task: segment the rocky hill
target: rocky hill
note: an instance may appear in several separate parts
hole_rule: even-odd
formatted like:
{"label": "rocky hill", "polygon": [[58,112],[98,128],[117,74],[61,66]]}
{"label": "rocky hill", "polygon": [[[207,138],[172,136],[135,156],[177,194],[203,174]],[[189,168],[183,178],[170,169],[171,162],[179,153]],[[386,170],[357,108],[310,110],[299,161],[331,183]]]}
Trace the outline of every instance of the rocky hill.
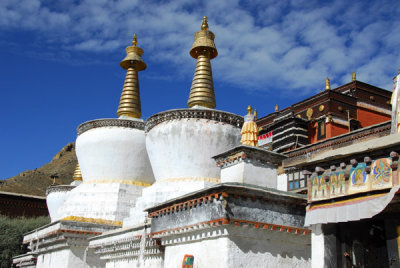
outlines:
{"label": "rocky hill", "polygon": [[75,151],[75,143],[69,143],[64,147],[53,157],[52,161],[39,168],[32,170],[28,170],[21,173],[16,176],[0,182],[0,191],[19,193],[32,195],[45,196],[46,189],[55,182],[55,184],[71,184],[73,175],[77,162]]}

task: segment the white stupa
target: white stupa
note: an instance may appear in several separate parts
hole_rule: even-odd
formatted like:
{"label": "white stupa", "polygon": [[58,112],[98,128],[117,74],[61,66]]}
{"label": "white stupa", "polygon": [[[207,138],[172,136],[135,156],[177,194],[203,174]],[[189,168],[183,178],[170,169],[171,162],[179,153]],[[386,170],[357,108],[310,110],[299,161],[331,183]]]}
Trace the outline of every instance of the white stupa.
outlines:
{"label": "white stupa", "polygon": [[144,120],[140,119],[141,113],[138,72],[146,69],[146,65],[141,58],[143,50],[137,46],[136,34],[131,46],[126,47],[127,57],[121,61],[121,67],[127,70],[125,81],[117,113],[120,118],[114,119],[100,119],[86,122],[78,127],[78,137],[76,141],[76,153],[81,168],[83,183],[70,192],[61,209],[62,213],[61,218],[65,220],[75,220],[88,222],[107,223],[121,226],[123,219],[129,216],[129,209],[134,206],[143,189],[149,186],[155,181],[145,146]]}

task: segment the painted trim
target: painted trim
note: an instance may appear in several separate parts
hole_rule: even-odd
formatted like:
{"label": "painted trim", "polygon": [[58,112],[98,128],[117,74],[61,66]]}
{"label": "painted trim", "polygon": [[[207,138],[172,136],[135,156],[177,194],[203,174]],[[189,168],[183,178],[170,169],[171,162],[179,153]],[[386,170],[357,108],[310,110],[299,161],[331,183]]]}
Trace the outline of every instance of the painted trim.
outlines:
{"label": "painted trim", "polygon": [[76,221],[80,222],[93,223],[111,225],[122,226],[123,223],[120,221],[118,221],[106,220],[98,218],[91,218],[76,216],[68,216],[63,218],[60,220],[71,221]]}

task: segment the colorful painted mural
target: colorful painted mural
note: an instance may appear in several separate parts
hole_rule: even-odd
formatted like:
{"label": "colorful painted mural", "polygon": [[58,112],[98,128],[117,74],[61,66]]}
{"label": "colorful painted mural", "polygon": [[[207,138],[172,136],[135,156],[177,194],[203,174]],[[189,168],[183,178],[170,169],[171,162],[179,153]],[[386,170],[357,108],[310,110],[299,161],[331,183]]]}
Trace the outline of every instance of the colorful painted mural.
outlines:
{"label": "colorful painted mural", "polygon": [[393,186],[392,181],[392,167],[391,169],[392,160],[389,158],[381,158],[374,161],[371,166],[371,174],[370,172],[371,180],[371,189],[375,190],[376,189],[380,189],[389,188]]}
{"label": "colorful painted mural", "polygon": [[331,170],[326,170],[321,174],[314,173],[309,177],[308,194],[308,201],[314,201],[322,200],[370,191],[390,188],[398,184],[398,173],[400,169],[400,163],[398,168],[393,170],[392,164],[393,164],[392,158],[388,157],[386,158],[380,158],[367,163],[359,163],[355,166],[352,166],[349,171],[348,167],[342,167]]}
{"label": "colorful painted mural", "polygon": [[370,185],[369,176],[366,172],[366,167],[367,167],[365,163],[360,163],[356,165],[358,166],[352,168],[350,172],[350,181],[348,193],[351,194],[361,192],[369,191],[370,189]]}
{"label": "colorful painted mural", "polygon": [[330,174],[330,197],[332,197],[341,196],[345,194],[345,179],[344,172],[335,172]]}
{"label": "colorful painted mural", "polygon": [[185,255],[183,259],[182,268],[193,268],[194,262],[194,256],[192,255]]}

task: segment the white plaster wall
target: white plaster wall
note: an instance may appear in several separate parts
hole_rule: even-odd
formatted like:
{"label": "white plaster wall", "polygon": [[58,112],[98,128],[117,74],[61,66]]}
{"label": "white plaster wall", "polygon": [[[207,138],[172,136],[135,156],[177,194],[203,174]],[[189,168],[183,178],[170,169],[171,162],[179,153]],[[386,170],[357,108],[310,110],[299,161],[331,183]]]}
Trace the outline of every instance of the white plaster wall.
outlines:
{"label": "white plaster wall", "polygon": [[272,188],[276,189],[277,185],[277,172],[275,166],[270,164],[262,164],[255,162],[251,161],[249,162],[245,162],[244,175],[244,183],[254,184],[259,186]]}
{"label": "white plaster wall", "polygon": [[[171,245],[166,246],[165,250],[165,254],[164,267],[173,268],[178,268],[182,267],[182,262],[185,254],[194,256],[194,268],[213,267],[223,268],[234,267],[228,264],[229,239],[226,237],[220,237],[218,238],[214,238],[206,239],[198,241]],[[251,267],[250,265],[245,267]]]}
{"label": "white plaster wall", "polygon": [[324,267],[325,265],[324,256],[325,248],[324,237],[321,224],[314,224],[316,225],[312,225],[312,234],[311,232],[312,240],[312,268],[317,268]]}
{"label": "white plaster wall", "polygon": [[288,189],[287,175],[285,174],[281,174],[277,176],[277,189],[283,191],[287,191]]}
{"label": "white plaster wall", "polygon": [[[228,226],[193,232],[181,235],[180,234],[162,239],[166,243],[165,254],[165,267],[181,267],[184,254],[194,255],[194,267],[269,267],[273,268],[280,267],[302,267],[306,268],[311,267],[311,253],[310,236],[306,236],[276,231],[269,231],[247,227],[240,227]],[[224,234],[219,237],[218,234]]]}
{"label": "white plaster wall", "polygon": [[37,259],[37,263],[36,267],[41,268],[55,268],[53,267],[62,268],[68,268],[75,267],[73,268],[82,267],[91,267],[95,268],[105,267],[100,262],[96,263],[94,262],[89,266],[85,264],[85,253],[86,247],[75,247],[71,246],[71,247],[65,249],[61,249],[54,251],[48,251],[44,254],[39,255]]}
{"label": "white plaster wall", "polygon": [[241,161],[231,166],[230,166],[222,168],[221,171],[221,183],[234,182],[239,183],[243,183],[243,178],[245,166],[245,163]]}
{"label": "white plaster wall", "polygon": [[252,184],[264,187],[267,187],[277,189],[277,175],[276,166],[269,164],[265,164],[255,163],[251,161],[242,161],[227,167],[221,168],[221,182],[234,182]]}
{"label": "white plaster wall", "polygon": [[70,191],[65,202],[59,210],[61,219],[68,216],[76,216],[99,219],[117,221],[123,221],[124,218],[128,217],[130,208],[135,206],[137,197],[139,197],[144,187],[135,185],[115,183],[92,183],[83,183]]}
{"label": "white plaster wall", "polygon": [[216,166],[215,162],[211,157],[228,150],[239,144],[240,140],[240,129],[229,124],[205,119],[180,119],[163,122],[154,127],[147,133],[146,140],[146,146],[153,169],[156,181],[172,178],[220,178],[220,169]]}
{"label": "white plaster wall", "polygon": [[41,268],[50,268],[55,267],[59,268],[68,267],[69,257],[70,253],[69,249],[65,249],[61,250],[47,252],[46,254],[39,255],[37,258],[37,263],[36,267]]}
{"label": "white plaster wall", "polygon": [[[154,257],[145,257],[144,261],[140,266],[138,258],[127,258],[119,259],[111,261],[107,261],[106,268],[132,268],[136,267],[145,268],[160,268],[167,267],[169,266],[164,266],[163,260],[161,257],[157,257],[153,256]],[[182,266],[178,267],[181,268]]]}
{"label": "white plaster wall", "polygon": [[311,266],[311,261],[309,257],[310,253],[305,251],[310,251],[310,246],[299,244],[294,241],[291,241],[293,237],[281,237],[281,239],[273,240],[257,238],[241,237],[232,237],[228,246],[229,250],[228,261],[228,265],[225,267],[254,267],[277,268],[275,267],[283,268],[302,267],[306,268]]}
{"label": "white plaster wall", "polygon": [[46,202],[49,213],[50,214],[51,222],[53,222],[60,219],[60,215],[58,211],[59,209],[65,201],[68,193],[68,191],[55,191],[49,193],[46,198]]}
{"label": "white plaster wall", "polygon": [[192,181],[188,181],[166,182],[157,182],[151,186],[143,189],[142,196],[138,197],[136,201],[136,205],[130,209],[130,214],[128,218],[124,219],[123,226],[128,227],[143,223],[146,218],[147,213],[142,211],[157,204],[158,204],[194,191],[200,190],[215,184],[203,181]]}
{"label": "white plaster wall", "polygon": [[145,145],[145,134],[143,130],[119,127],[102,127],[89,130],[79,135],[76,141],[76,153],[80,166],[84,182],[95,180],[127,180],[145,182],[150,184],[154,182],[154,178],[148,157]]}

